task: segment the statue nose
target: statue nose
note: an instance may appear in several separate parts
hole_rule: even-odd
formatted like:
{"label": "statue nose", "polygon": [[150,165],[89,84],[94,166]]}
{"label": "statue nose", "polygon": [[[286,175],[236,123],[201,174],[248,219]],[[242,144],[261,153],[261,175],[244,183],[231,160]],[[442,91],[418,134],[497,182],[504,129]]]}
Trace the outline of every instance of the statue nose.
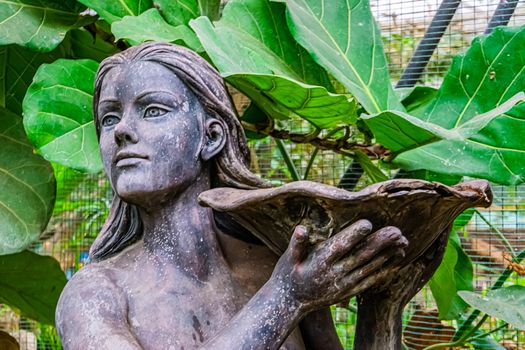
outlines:
{"label": "statue nose", "polygon": [[122,118],[122,120],[115,126],[114,131],[114,135],[116,143],[120,146],[127,143],[138,143],[138,136],[136,131],[127,118]]}

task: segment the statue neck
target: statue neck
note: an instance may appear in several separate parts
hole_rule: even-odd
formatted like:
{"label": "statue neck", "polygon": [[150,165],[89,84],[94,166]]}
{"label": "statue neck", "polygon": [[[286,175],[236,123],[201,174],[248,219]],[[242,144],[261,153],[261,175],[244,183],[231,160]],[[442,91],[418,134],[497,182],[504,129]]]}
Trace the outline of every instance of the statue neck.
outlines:
{"label": "statue neck", "polygon": [[216,236],[213,215],[211,209],[200,206],[197,201],[198,194],[210,188],[209,179],[198,178],[179,194],[160,207],[151,210],[139,209],[144,226],[144,245],[146,250],[160,259],[174,266],[179,270],[202,281],[206,281],[215,271],[226,264]]}

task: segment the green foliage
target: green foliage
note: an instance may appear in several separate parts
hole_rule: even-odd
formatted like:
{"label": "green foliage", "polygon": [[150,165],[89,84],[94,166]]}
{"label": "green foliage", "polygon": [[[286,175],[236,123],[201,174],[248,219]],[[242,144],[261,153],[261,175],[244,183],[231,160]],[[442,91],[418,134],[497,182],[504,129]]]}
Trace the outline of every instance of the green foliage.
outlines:
{"label": "green foliage", "polygon": [[0,303],[8,304],[12,307],[17,309],[25,316],[47,324],[54,324],[55,316],[55,307],[61,292],[67,281],[65,276],[56,260],[50,257],[45,257],[28,251],[24,251],[19,253],[0,256],[0,299]]}
{"label": "green foliage", "polygon": [[200,11],[199,6],[199,2],[196,0],[180,0],[176,1],[170,0],[155,0],[155,6],[162,15],[166,21],[168,23],[173,26],[184,25],[188,23],[192,19],[199,17]]}
{"label": "green foliage", "polygon": [[153,4],[151,0],[120,0],[116,1],[100,0],[79,0],[79,2],[96,11],[98,15],[110,24],[121,19],[126,16],[137,16],[148,9],[152,7]]}
{"label": "green foliage", "polygon": [[49,53],[42,53],[25,49],[17,45],[9,45],[0,47],[0,63],[3,67],[4,74],[0,76],[0,105],[21,116],[22,112],[22,102],[28,88],[36,71],[41,64],[46,63],[50,63],[57,59],[65,56],[68,50],[67,45],[61,45],[56,49]]}
{"label": "green foliage", "polygon": [[312,60],[308,53],[295,42],[286,26],[284,5],[261,0],[232,0],[226,6],[221,20],[212,24],[205,16],[189,23],[196,32],[207,53],[226,80],[254,101],[260,109],[273,118],[284,119],[297,115],[309,121],[318,128],[330,128],[340,124],[356,122],[355,103],[346,96],[330,93],[332,88],[326,72]]}
{"label": "green foliage", "polygon": [[[423,120],[451,130],[459,130],[479,119],[480,114],[488,113],[496,107],[500,106],[517,94],[524,91],[525,79],[525,57],[516,54],[525,43],[525,26],[515,28],[498,28],[488,36],[475,39],[471,47],[465,54],[456,57],[436,97],[424,108],[419,109],[415,116]],[[470,130],[468,136],[460,140],[448,139],[416,149],[400,156],[395,162],[406,169],[425,169],[442,172],[445,168],[448,173],[484,178],[503,184],[518,184],[525,181],[524,145],[519,135],[525,134],[525,106],[520,104],[476,125],[476,130]]]}
{"label": "green foliage", "polygon": [[38,150],[46,159],[72,168],[89,172],[97,172],[103,170],[100,157],[93,119],[92,105],[94,78],[98,64],[91,60],[66,60],[60,59],[51,64],[42,65],[37,72],[24,100],[24,124],[29,138]]}
{"label": "green foliage", "polygon": [[0,139],[2,143],[0,150],[0,181],[2,189],[0,195],[0,255],[18,252],[28,247],[40,234],[45,227],[52,213],[55,194],[55,182],[50,164],[39,156],[33,153],[33,149],[24,132],[21,118],[0,106],[0,116],[2,120],[0,124]]}
{"label": "green foliage", "polygon": [[523,307],[525,304],[525,286],[514,285],[512,286],[506,287],[490,291],[484,296],[475,292],[465,291],[459,292],[459,295],[471,306],[484,312],[489,315],[496,317],[512,325],[516,328],[521,330],[525,330],[525,308]]}
{"label": "green foliage", "polygon": [[467,305],[456,293],[460,290],[465,290],[469,291],[473,290],[473,268],[471,260],[463,250],[457,233],[453,232],[449,240],[443,260],[439,268],[431,279],[429,283],[430,288],[438,306],[439,318],[447,320],[457,319],[465,309]]}
{"label": "green foliage", "polygon": [[80,27],[93,21],[94,17],[81,15],[80,12],[86,8],[74,0],[54,1],[10,0],[0,0],[0,31],[5,34],[0,35],[0,45],[17,44],[34,50],[43,51],[50,51],[57,47],[63,40],[68,30]]}
{"label": "green foliage", "polygon": [[313,58],[345,86],[369,113],[376,113],[389,109],[403,111],[404,109],[393,90],[391,84],[379,29],[372,15],[368,0],[359,0],[328,2],[321,0],[288,0],[287,5],[287,13],[291,31],[297,41],[311,53]]}
{"label": "green foliage", "polygon": [[71,54],[72,58],[76,58],[91,59],[100,62],[105,58],[119,51],[114,45],[96,36],[84,29],[79,29],[70,31],[70,36]]}
{"label": "green foliage", "polygon": [[154,9],[150,9],[138,16],[126,16],[121,20],[112,24],[111,28],[116,39],[126,39],[134,45],[147,41],[158,41],[178,43],[187,46],[196,51],[203,51],[200,43],[193,31],[187,26],[183,24],[177,26],[173,26],[165,22],[158,10]]}

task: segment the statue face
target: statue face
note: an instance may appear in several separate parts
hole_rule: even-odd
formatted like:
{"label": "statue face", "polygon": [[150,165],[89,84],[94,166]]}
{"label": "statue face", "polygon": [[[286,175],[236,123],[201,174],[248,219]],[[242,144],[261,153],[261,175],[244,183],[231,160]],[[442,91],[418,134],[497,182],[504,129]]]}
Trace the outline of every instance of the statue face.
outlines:
{"label": "statue face", "polygon": [[137,62],[120,65],[108,71],[101,86],[100,101],[98,108],[98,121],[100,125],[100,147],[105,170],[116,193],[125,201],[145,208],[153,207],[174,196],[197,178],[202,170],[202,163],[199,155],[203,140],[202,133],[205,113],[198,99],[172,71],[162,65],[151,62]]}

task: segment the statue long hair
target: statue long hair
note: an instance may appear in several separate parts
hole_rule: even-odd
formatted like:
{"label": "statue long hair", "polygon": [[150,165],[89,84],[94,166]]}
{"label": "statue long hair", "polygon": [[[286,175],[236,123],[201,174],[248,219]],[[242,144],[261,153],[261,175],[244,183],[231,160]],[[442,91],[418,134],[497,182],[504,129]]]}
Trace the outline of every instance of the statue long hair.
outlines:
{"label": "statue long hair", "polygon": [[[250,156],[244,133],[221,76],[211,65],[194,52],[181,46],[164,43],[154,43],[150,42],[126,50],[102,61],[98,69],[95,82],[93,103],[94,119],[98,137],[100,133],[100,127],[98,115],[98,106],[102,83],[108,72],[118,65],[140,61],[154,62],[171,70],[196,96],[209,116],[219,119],[225,122],[228,127],[226,131],[226,144],[220,153],[211,160],[215,165],[211,167],[212,175],[212,187],[225,186],[246,189],[269,187],[269,184],[258,177],[249,170],[249,162]],[[90,261],[99,261],[112,256],[141,238],[143,229],[142,221],[137,207],[123,201],[115,194],[108,217],[99,234],[90,249]]]}

